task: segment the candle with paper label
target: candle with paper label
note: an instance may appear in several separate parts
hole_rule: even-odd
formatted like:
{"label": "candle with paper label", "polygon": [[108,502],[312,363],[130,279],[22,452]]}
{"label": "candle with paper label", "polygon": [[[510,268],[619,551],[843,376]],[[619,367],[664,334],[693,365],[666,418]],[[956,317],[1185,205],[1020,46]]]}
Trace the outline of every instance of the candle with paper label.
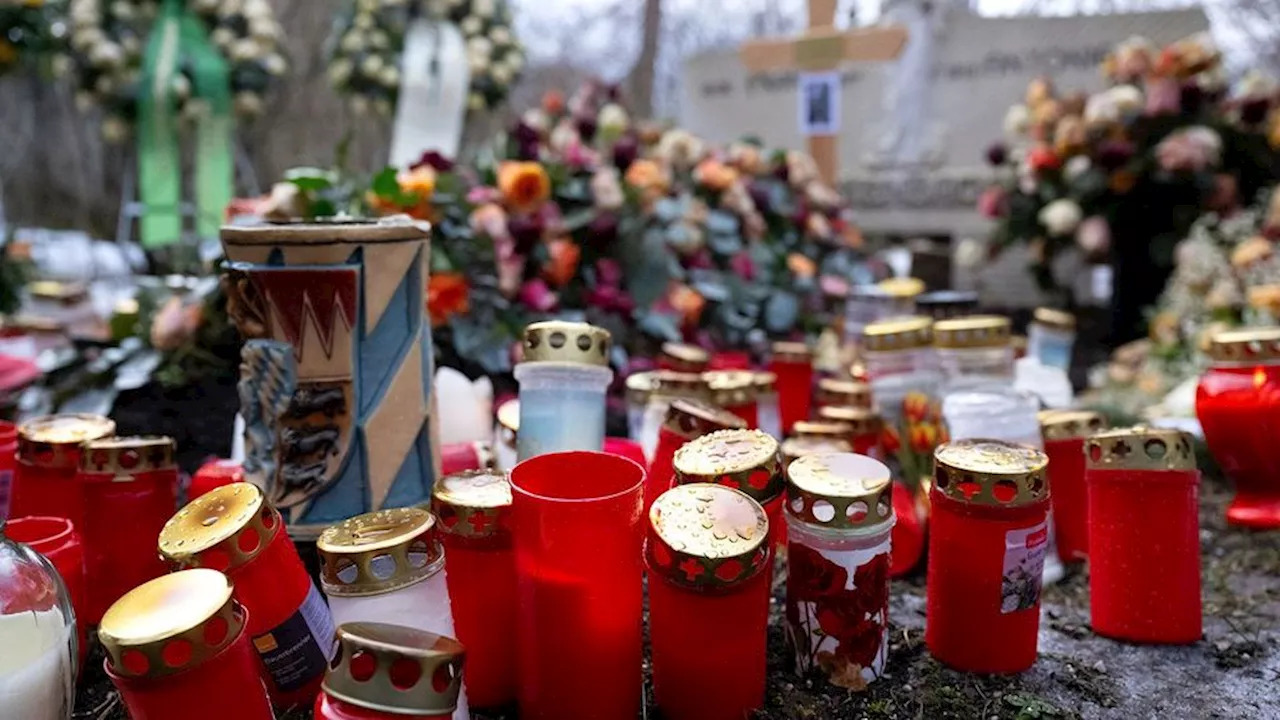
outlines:
{"label": "candle with paper label", "polygon": [[750,429],[758,429],[759,423],[755,373],[741,370],[720,370],[703,373],[709,390],[711,403],[731,412],[744,420]]}
{"label": "candle with paper label", "polygon": [[846,425],[850,427],[849,439],[855,453],[882,459],[881,440],[883,429],[883,420],[878,410],[868,407],[854,406],[827,405],[818,409],[818,416],[821,421]]}
{"label": "candle with paper label", "polygon": [[860,691],[882,675],[888,652],[888,616],[891,534],[895,519],[891,498],[890,469],[877,459],[853,453],[822,453],[798,458],[788,469],[786,520],[788,527],[788,569],[786,607],[787,634],[802,675],[819,669],[832,684]]}
{"label": "candle with paper label", "polygon": [[1041,307],[1034,310],[1032,322],[1028,326],[1028,332],[1026,340],[1026,353],[1044,365],[1059,368],[1065,371],[1070,370],[1073,347],[1076,335],[1076,317],[1070,313],[1050,308]]}
{"label": "candle with paper label", "polygon": [[873,407],[873,403],[870,386],[864,382],[835,378],[822,378],[818,382],[814,395],[814,406],[819,409],[828,406],[842,406],[869,409]]}
{"label": "candle with paper label", "polygon": [[[445,552],[438,533],[435,516],[425,509],[410,507],[362,514],[325,529],[316,543],[321,565],[321,584],[328,599],[334,622],[340,625],[351,622],[388,622],[450,637],[457,637],[445,565]],[[459,697],[455,720],[465,720],[469,717],[467,692],[465,687]]]}
{"label": "candle with paper label", "polygon": [[782,429],[777,388],[777,377],[775,373],[769,372],[755,372],[755,386],[757,399],[758,417],[758,427],[763,431],[780,440],[784,437]]}
{"label": "candle with paper label", "polygon": [[1198,512],[1198,473],[1189,435],[1176,430],[1147,428],[1105,430],[1090,436],[1084,446],[1087,465],[1091,625],[1098,634],[1125,641],[1144,643],[1191,644],[1202,639],[1201,575]]}
{"label": "candle with paper label", "polygon": [[925,641],[930,652],[938,661],[961,671],[987,673],[1013,673],[1029,669],[1036,660],[1041,582],[1044,559],[1048,544],[1047,512],[1050,500],[1046,468],[1049,459],[1043,452],[1026,446],[990,440],[962,440],[940,445],[935,452],[935,475],[931,495],[932,514],[930,527]]}
{"label": "candle with paper label", "polygon": [[85,500],[84,525],[79,529],[85,545],[86,623],[96,625],[109,606],[131,589],[166,572],[166,565],[155,553],[156,538],[177,507],[178,470],[175,459],[176,445],[171,437],[108,438],[90,441],[82,449],[79,481]]}
{"label": "candle with paper label", "polygon": [[703,482],[677,486],[661,495],[649,510],[645,559],[649,574],[650,631],[655,699],[663,717],[672,720],[741,720],[762,706],[764,698],[768,615],[772,574],[768,519],[761,505],[735,489]]}
{"label": "candle with paper label", "polygon": [[1196,410],[1208,449],[1228,477],[1235,482],[1236,494],[1225,513],[1231,525],[1261,529],[1280,529],[1280,455],[1273,446],[1280,435],[1280,327],[1252,327],[1219,332],[1211,339],[1209,350],[1211,364],[1200,379],[1196,395]]}
{"label": "candle with paper label", "polygon": [[733,429],[714,432],[700,437],[687,443],[676,452],[673,461],[675,484],[710,483],[726,485],[743,492],[763,506],[769,517],[771,532],[777,542],[785,542],[785,532],[781,514],[785,484],[778,442],[770,436],[758,430]]}
{"label": "candle with paper label", "polygon": [[470,703],[478,707],[499,707],[514,702],[516,695],[515,657],[510,647],[515,636],[516,600],[514,551],[511,530],[511,488],[506,474],[493,471],[470,471],[443,477],[434,490],[432,508],[438,519],[446,556],[447,584],[458,637],[467,649],[467,686]]}
{"label": "candle with paper label", "polygon": [[707,370],[711,359],[709,353],[699,346],[685,343],[667,341],[662,344],[657,361],[658,368],[685,373],[701,373]]}
{"label": "candle with paper label", "polygon": [[115,422],[99,415],[82,414],[45,416],[23,423],[18,430],[17,468],[14,478],[9,517],[16,518],[35,515],[68,518],[77,529],[84,523],[84,497],[77,479],[82,444],[88,441],[111,436],[115,431]]}
{"label": "candle with paper label", "polygon": [[158,539],[159,552],[174,568],[197,567],[220,570],[234,583],[236,599],[248,613],[246,631],[261,660],[262,674],[273,702],[282,707],[311,702],[319,688],[331,647],[334,620],[307,572],[278,512],[266,502],[261,491],[250,483],[239,483],[218,488],[185,505],[163,526]]}
{"label": "candle with paper label", "polygon": [[665,422],[670,406],[674,400],[684,398],[704,400],[709,401],[709,392],[704,376],[699,373],[683,373],[665,370],[656,372],[654,376],[654,388],[650,395],[644,414],[640,442],[647,457],[654,457],[658,442],[660,429]]}
{"label": "candle with paper label", "polygon": [[[66,518],[33,516],[6,521],[0,520],[0,529],[5,537],[14,542],[21,543],[44,556],[56,570],[64,585],[66,597],[74,611],[77,667],[83,667],[88,649],[86,628],[91,624],[86,621],[87,613],[82,609],[86,606],[85,595],[85,555],[82,540],[76,528]],[[42,626],[37,629],[43,633],[46,628]],[[68,621],[73,620],[69,612]]]}
{"label": "candle with paper label", "polygon": [[795,422],[809,418],[813,387],[814,375],[812,350],[803,342],[775,342],[772,346],[772,353],[768,369],[776,375],[779,406],[783,434],[789,435]]}
{"label": "candle with paper label", "polygon": [[677,399],[670,404],[666,421],[659,432],[659,441],[648,470],[645,483],[645,507],[646,513],[656,498],[671,488],[674,482],[674,458],[677,451],[689,441],[718,430],[735,429],[746,429],[746,423],[741,417],[710,403],[692,399]]}
{"label": "candle with paper label", "polygon": [[1088,504],[1086,483],[1084,446],[1086,437],[1107,428],[1106,418],[1099,413],[1082,410],[1046,410],[1038,414],[1046,454],[1050,460],[1048,473],[1053,494],[1052,509],[1056,535],[1057,551],[1062,562],[1078,562],[1087,558],[1088,546]]}
{"label": "candle with paper label", "polygon": [[524,329],[523,357],[513,373],[520,384],[520,431],[517,436],[518,458],[524,460],[540,454],[573,450],[599,451],[602,447],[605,431],[605,394],[613,375],[609,368],[611,337],[605,329],[583,323],[560,321],[532,323]]}
{"label": "candle with paper label", "polygon": [[230,579],[215,570],[199,568],[180,571],[151,580],[130,591],[106,611],[98,635],[107,655],[105,667],[132,720],[228,720],[275,720],[260,674],[260,666],[251,644],[248,612],[234,599]]}
{"label": "candle with paper label", "polygon": [[337,628],[337,650],[333,664],[326,672],[322,692],[316,699],[314,713],[315,720],[448,720],[455,713],[461,689],[464,666],[470,679],[473,652],[454,639],[414,628],[377,622],[352,622]]}

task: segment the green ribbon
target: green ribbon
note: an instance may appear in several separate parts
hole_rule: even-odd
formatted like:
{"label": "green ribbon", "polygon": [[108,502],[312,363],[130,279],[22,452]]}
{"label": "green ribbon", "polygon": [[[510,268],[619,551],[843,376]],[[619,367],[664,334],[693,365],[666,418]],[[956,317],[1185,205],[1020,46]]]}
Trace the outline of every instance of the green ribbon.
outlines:
{"label": "green ribbon", "polygon": [[140,222],[143,247],[152,248],[180,242],[182,235],[181,205],[183,184],[179,127],[172,84],[184,65],[192,79],[192,98],[187,102],[202,102],[206,111],[197,116],[194,152],[195,174],[192,185],[196,212],[195,229],[200,238],[216,237],[226,208],[232,198],[234,177],[232,144],[234,126],[228,64],[211,42],[203,22],[189,11],[182,0],[166,0],[149,39],[145,56],[139,106],[138,152],[139,196],[145,210]]}

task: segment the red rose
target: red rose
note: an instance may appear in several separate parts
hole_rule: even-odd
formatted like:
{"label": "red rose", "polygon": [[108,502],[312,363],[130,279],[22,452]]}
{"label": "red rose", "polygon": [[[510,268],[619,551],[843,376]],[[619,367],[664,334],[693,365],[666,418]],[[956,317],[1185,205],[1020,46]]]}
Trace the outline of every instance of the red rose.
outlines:
{"label": "red rose", "polygon": [[849,576],[845,569],[825,558],[815,551],[803,545],[791,543],[788,550],[788,595],[797,600],[813,600],[843,592]]}
{"label": "red rose", "polygon": [[866,614],[874,616],[886,608],[889,598],[890,556],[888,552],[875,556],[872,560],[856,569],[854,575],[855,598],[859,601],[860,607]]}
{"label": "red rose", "polygon": [[855,597],[847,596],[842,598],[829,598],[819,601],[816,616],[821,631],[840,642],[835,655],[845,657],[851,662],[861,667],[871,667],[881,646],[883,626],[878,619],[869,618]]}
{"label": "red rose", "polygon": [[878,621],[867,619],[852,627],[845,637],[839,638],[839,645],[836,651],[837,657],[843,656],[863,668],[868,668],[872,667],[879,652],[884,638],[883,627]]}

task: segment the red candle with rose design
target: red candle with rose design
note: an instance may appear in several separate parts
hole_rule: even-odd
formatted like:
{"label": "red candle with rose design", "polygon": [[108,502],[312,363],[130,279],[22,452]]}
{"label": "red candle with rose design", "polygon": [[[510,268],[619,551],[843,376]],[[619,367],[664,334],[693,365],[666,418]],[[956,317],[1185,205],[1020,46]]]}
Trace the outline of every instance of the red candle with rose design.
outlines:
{"label": "red candle with rose design", "polygon": [[1088,552],[1088,517],[1084,446],[1086,436],[1106,428],[1106,420],[1100,413],[1080,410],[1049,410],[1038,413],[1046,456],[1050,459],[1048,473],[1053,494],[1052,506],[1057,552],[1062,562],[1078,562],[1086,559]]}
{"label": "red candle with rose design", "polygon": [[878,410],[868,407],[833,405],[819,407],[818,414],[819,420],[844,424],[850,427],[849,441],[856,453],[883,460],[883,453],[881,447],[883,427],[882,417]]}
{"label": "red candle with rose design", "polygon": [[806,344],[797,342],[778,342],[773,344],[769,370],[775,375],[782,430],[785,435],[790,435],[793,424],[809,417],[814,376],[812,361],[812,352]]}
{"label": "red candle with rose design", "polygon": [[686,343],[674,342],[664,342],[661,347],[660,353],[657,359],[658,369],[687,373],[701,373],[708,369],[710,358],[709,353],[699,346]]}
{"label": "red candle with rose design", "polygon": [[785,527],[781,515],[785,483],[778,441],[760,430],[733,429],[717,431],[700,437],[687,443],[676,452],[673,462],[676,484],[707,483],[726,485],[747,494],[764,508],[769,518],[770,531],[775,543],[785,543]]}
{"label": "red candle with rose design", "polygon": [[712,404],[719,406],[743,419],[749,429],[758,429],[759,423],[757,396],[757,380],[755,372],[740,370],[719,370],[704,373]]}
{"label": "red candle with rose design", "polygon": [[1198,472],[1189,436],[1177,430],[1150,428],[1108,430],[1090,436],[1085,442],[1088,497],[1091,625],[1098,634],[1126,641],[1145,643],[1188,644],[1198,641],[1202,634],[1201,575],[1198,512]]}
{"label": "red candle with rose design", "polygon": [[962,671],[985,673],[1016,673],[1032,667],[1037,656],[1040,595],[1044,557],[1048,547],[1047,513],[1050,500],[1046,469],[1049,460],[1043,452],[1027,446],[992,440],[961,440],[939,446],[935,452],[935,476],[931,494],[932,509],[927,580],[926,644],[931,654],[942,663]]}
{"label": "red candle with rose design", "polygon": [[664,422],[659,430],[658,443],[645,479],[645,512],[649,509],[656,498],[671,488],[674,480],[674,469],[673,462],[675,454],[685,443],[715,431],[729,429],[746,429],[746,422],[736,415],[715,405],[699,400],[681,398],[671,402]]}
{"label": "red candle with rose design", "polygon": [[326,672],[322,691],[314,701],[315,720],[449,720],[457,709],[462,683],[463,667],[465,661],[468,683],[473,685],[471,648],[465,648],[457,640],[415,628],[376,622],[349,622],[336,629],[337,653],[331,666]]}
{"label": "red candle with rose design", "polygon": [[889,468],[874,458],[852,453],[824,453],[804,456],[790,464],[787,474],[788,572],[786,610],[787,631],[800,673],[819,671],[834,685],[859,691],[881,676],[887,657],[891,535],[894,519]]}
{"label": "red candle with rose design", "polygon": [[742,720],[764,704],[767,626],[772,573],[768,520],[764,509],[746,494],[722,485],[694,483],[672,488],[657,499],[650,510],[645,559],[649,574],[650,626],[654,688],[657,706],[668,720]]}

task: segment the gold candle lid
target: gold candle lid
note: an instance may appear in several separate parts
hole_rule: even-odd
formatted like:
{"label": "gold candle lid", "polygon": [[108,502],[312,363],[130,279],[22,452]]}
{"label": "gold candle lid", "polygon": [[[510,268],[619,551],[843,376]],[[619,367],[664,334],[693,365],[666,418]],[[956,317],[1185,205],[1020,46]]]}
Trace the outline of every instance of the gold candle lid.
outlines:
{"label": "gold candle lid", "polygon": [[871,323],[864,328],[863,337],[863,346],[866,351],[875,352],[895,351],[929,347],[932,343],[932,319],[922,316],[909,317],[883,320]]}
{"label": "gold candle lid", "polygon": [[779,341],[771,344],[771,352],[773,360],[780,362],[807,363],[812,361],[812,350],[805,342]]}
{"label": "gold candle lid", "polygon": [[1068,312],[1056,309],[1045,307],[1039,307],[1034,310],[1033,315],[1033,321],[1039,324],[1057,329],[1066,330],[1074,330],[1076,326],[1076,319],[1074,315]]}
{"label": "gold candle lid", "polygon": [[893,520],[891,473],[884,463],[869,457],[849,452],[812,454],[796,459],[787,468],[787,513],[805,524],[834,529],[857,529],[873,527]]}
{"label": "gold candle lid", "polygon": [[654,501],[649,513],[650,526],[646,550],[651,568],[674,584],[694,590],[733,588],[755,577],[768,566],[770,554],[768,517],[760,504],[745,494],[730,487],[707,483],[691,483],[677,486],[665,492]]}
{"label": "gold candle lid", "polygon": [[872,396],[869,384],[851,379],[825,378],[819,380],[815,395],[815,399],[819,405],[836,405],[868,408],[872,407]]}
{"label": "gold candle lid", "polygon": [[813,454],[824,453],[843,453],[852,452],[853,448],[849,440],[841,438],[818,436],[797,436],[784,440],[781,444],[780,449],[785,467],[787,467],[798,458]]}
{"label": "gold candle lid", "polygon": [[965,439],[942,444],[934,451],[935,488],[953,500],[967,504],[1012,507],[1035,504],[1049,498],[1050,492],[1045,470],[1048,464],[1048,457],[1041,451],[1031,447],[997,440],[979,439]]}
{"label": "gold candle lid", "polygon": [[688,441],[719,430],[732,429],[746,429],[746,422],[738,416],[720,407],[700,400],[689,398],[679,398],[671,402],[663,427]]}
{"label": "gold candle lid", "polygon": [[865,407],[852,407],[832,405],[819,408],[818,413],[819,419],[833,424],[837,423],[850,426],[852,436],[861,436],[873,434],[878,436],[881,431],[883,423],[881,413],[877,410]]}
{"label": "gold candle lid", "polygon": [[131,481],[135,475],[148,472],[176,470],[176,444],[173,438],[162,436],[140,437],[113,437],[88,441],[82,450],[80,466],[82,471],[88,473],[112,474],[120,481]]}
{"label": "gold candle lid", "polygon": [[1101,413],[1087,410],[1044,410],[1037,414],[1044,440],[1080,439],[1107,428],[1108,424],[1105,417]]}
{"label": "gold candle lid", "polygon": [[627,398],[630,403],[642,405],[647,403],[656,386],[656,373],[652,371],[643,371],[630,374],[626,377],[625,384]]}
{"label": "gold candle lid", "polygon": [[654,372],[654,386],[653,393],[666,396],[689,397],[706,397],[708,393],[706,381],[701,373],[685,373],[676,371],[660,370]]}
{"label": "gold candle lid", "polygon": [[793,437],[815,437],[848,438],[853,434],[853,426],[848,423],[828,420],[807,420],[794,423],[792,429]]}
{"label": "gold candle lid", "polygon": [[1150,470],[1191,471],[1196,469],[1196,462],[1189,434],[1178,430],[1163,428],[1133,427],[1108,430],[1094,434],[1086,439],[1084,449],[1088,469],[1109,470]]}
{"label": "gold candle lid", "polygon": [[1280,359],[1280,327],[1249,327],[1219,331],[1210,338],[1208,354],[1214,361],[1229,362],[1269,362]]}
{"label": "gold candle lid", "polygon": [[524,333],[522,362],[556,362],[603,366],[609,365],[610,333],[603,328],[585,323],[553,320],[533,323],[525,327]]}
{"label": "gold candle lid", "polygon": [[750,404],[755,402],[757,392],[756,385],[755,373],[749,371],[733,370],[707,371],[703,376],[709,390],[711,402],[722,407],[736,407]]}
{"label": "gold candle lid", "polygon": [[740,490],[761,504],[765,504],[780,496],[784,489],[784,480],[781,470],[781,460],[777,441],[763,431],[735,429],[718,431],[692,440],[676,451],[672,460],[677,484],[707,482],[721,484]]}
{"label": "gold candle lid", "polygon": [[1011,335],[1011,322],[1007,317],[988,315],[975,315],[937,321],[933,326],[934,343],[936,347],[949,349],[970,348],[996,348],[1009,346]]}
{"label": "gold candle lid", "polygon": [[512,495],[509,479],[505,473],[488,470],[470,470],[442,477],[435,485],[432,500],[432,508],[439,521],[440,530],[444,533],[466,538],[486,538],[508,533]]}
{"label": "gold candle lid", "polygon": [[892,298],[913,298],[925,292],[926,286],[923,280],[912,277],[893,277],[881,281],[875,286],[881,291]]}
{"label": "gold candle lid", "polygon": [[321,583],[326,595],[347,597],[377,595],[401,589],[431,577],[443,566],[444,552],[435,530],[435,517],[423,508],[408,507],[378,511],[356,516],[324,530],[317,541],[317,548],[321,561]]}
{"label": "gold candle lid", "polygon": [[158,548],[162,557],[175,567],[203,567],[226,571],[242,566],[258,556],[268,545],[282,520],[277,512],[266,502],[260,489],[248,482],[239,482],[217,488],[188,503],[166,522],[159,535]]}
{"label": "gold candle lid", "polygon": [[672,369],[681,372],[698,373],[705,370],[710,360],[710,356],[706,350],[696,345],[670,341],[662,344],[660,351],[663,358]]}
{"label": "gold candle lid", "polygon": [[771,393],[776,392],[777,375],[775,373],[766,371],[759,371],[754,373],[754,382],[756,390],[758,394]]}
{"label": "gold candle lid", "polygon": [[39,417],[21,424],[18,429],[18,441],[17,456],[20,461],[40,467],[59,469],[74,469],[78,467],[82,446],[85,442],[115,435],[116,424],[104,416],[92,414],[63,414]]}
{"label": "gold candle lid", "polygon": [[373,622],[350,622],[337,627],[337,652],[325,674],[321,689],[331,697],[363,708],[395,715],[434,716],[452,713],[456,709],[462,683],[465,649],[458,640],[410,627]]}
{"label": "gold candle lid", "polygon": [[198,665],[215,656],[239,637],[245,622],[245,614],[232,598],[232,584],[223,573],[208,569],[189,569],[161,576],[132,589],[111,605],[102,618],[98,632],[112,671],[120,676],[134,678],[158,678],[176,674]]}

